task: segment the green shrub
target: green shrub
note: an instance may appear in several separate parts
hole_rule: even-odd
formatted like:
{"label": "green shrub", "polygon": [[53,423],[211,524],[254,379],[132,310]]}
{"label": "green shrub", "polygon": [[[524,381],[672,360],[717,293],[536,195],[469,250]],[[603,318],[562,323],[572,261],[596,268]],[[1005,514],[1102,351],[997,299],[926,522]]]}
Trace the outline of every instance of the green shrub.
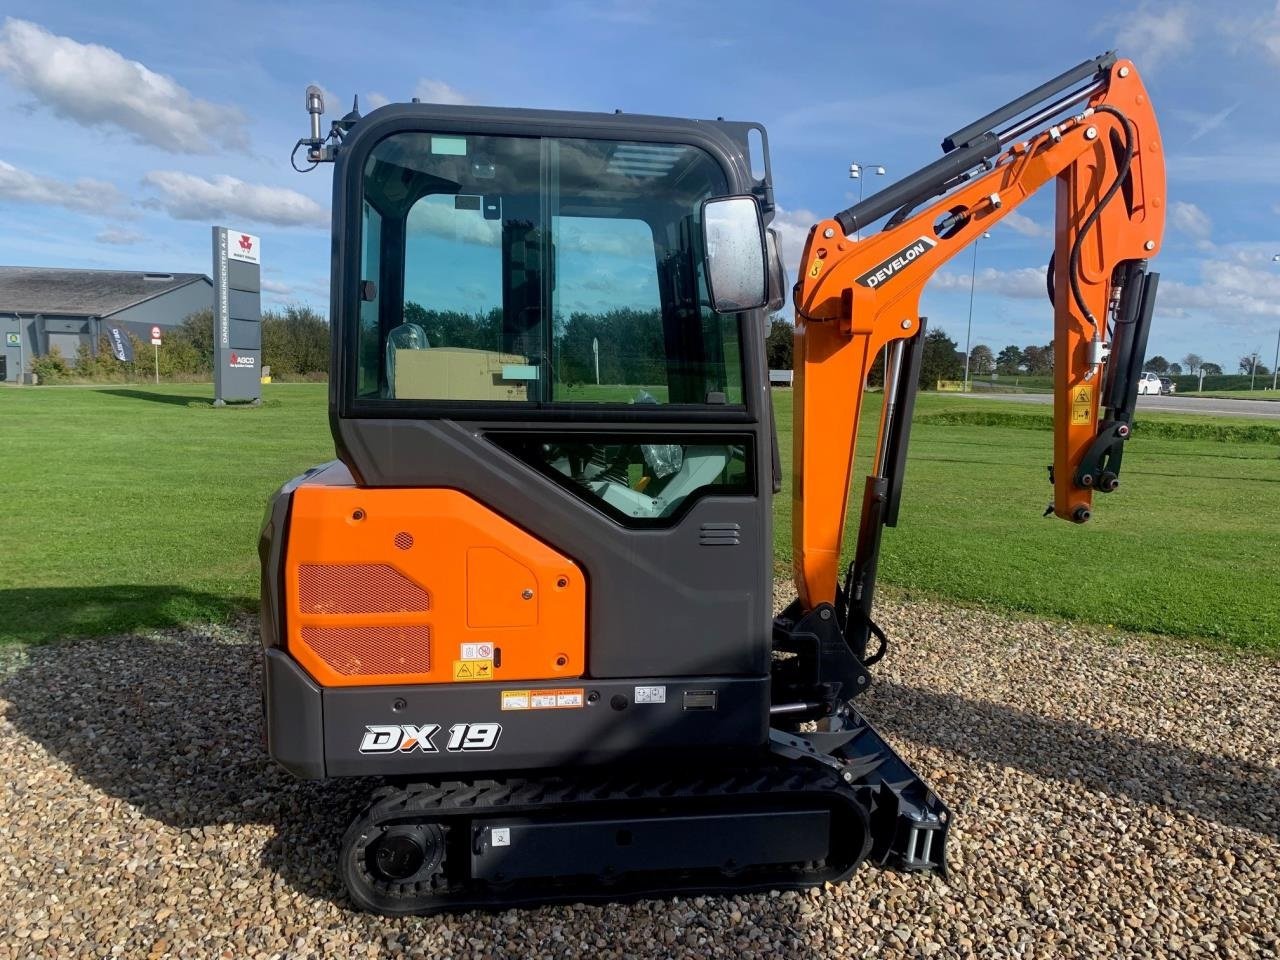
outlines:
{"label": "green shrub", "polygon": [[64,382],[68,379],[71,371],[66,360],[59,347],[54,345],[48,354],[33,357],[29,362],[30,372],[38,378],[39,383],[46,384]]}
{"label": "green shrub", "polygon": [[[1188,421],[1172,419],[1150,419],[1139,417],[1133,424],[1133,436],[1177,440],[1199,440],[1229,443],[1247,443],[1280,444],[1280,424],[1261,423],[1226,419],[1219,423]],[[956,410],[916,416],[914,424],[988,426],[1050,431],[1054,428],[1052,416],[1039,413],[1020,413],[1000,411]]]}

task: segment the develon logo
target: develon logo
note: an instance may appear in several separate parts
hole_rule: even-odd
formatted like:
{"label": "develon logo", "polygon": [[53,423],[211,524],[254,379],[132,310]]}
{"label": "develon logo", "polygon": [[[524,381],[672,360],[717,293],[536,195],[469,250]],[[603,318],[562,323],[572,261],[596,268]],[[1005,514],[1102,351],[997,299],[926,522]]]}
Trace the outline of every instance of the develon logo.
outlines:
{"label": "develon logo", "polygon": [[870,288],[876,288],[898,274],[902,269],[937,245],[935,240],[922,236],[855,280],[858,284]]}

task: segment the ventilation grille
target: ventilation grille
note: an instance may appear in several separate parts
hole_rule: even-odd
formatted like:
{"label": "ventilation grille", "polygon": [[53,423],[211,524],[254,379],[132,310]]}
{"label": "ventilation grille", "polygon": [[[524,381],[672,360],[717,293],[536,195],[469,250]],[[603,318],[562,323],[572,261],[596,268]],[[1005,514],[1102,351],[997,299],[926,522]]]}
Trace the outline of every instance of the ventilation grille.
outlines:
{"label": "ventilation grille", "polygon": [[419,613],[429,611],[432,605],[429,592],[388,564],[301,564],[299,572],[299,609],[302,614]]}
{"label": "ventilation grille", "polygon": [[424,625],[401,626],[301,627],[302,640],[332,669],[345,676],[400,674],[424,674],[430,671],[431,657],[430,645],[431,629]]}
{"label": "ventilation grille", "polygon": [[741,537],[741,531],[740,524],[733,522],[709,522],[703,524],[700,529],[700,546],[722,546],[739,545]]}

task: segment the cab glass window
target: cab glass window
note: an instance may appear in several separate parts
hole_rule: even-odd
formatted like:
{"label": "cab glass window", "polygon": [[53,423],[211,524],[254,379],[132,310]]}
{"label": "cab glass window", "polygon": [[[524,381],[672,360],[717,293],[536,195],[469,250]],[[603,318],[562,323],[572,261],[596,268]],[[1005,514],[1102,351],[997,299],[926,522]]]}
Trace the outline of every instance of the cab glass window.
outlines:
{"label": "cab glass window", "polygon": [[604,140],[408,133],[394,134],[375,146],[364,167],[362,260],[355,392],[360,399],[515,403],[743,405],[739,318],[711,312],[702,267],[700,202],[728,191],[724,174],[710,156],[693,146]]}

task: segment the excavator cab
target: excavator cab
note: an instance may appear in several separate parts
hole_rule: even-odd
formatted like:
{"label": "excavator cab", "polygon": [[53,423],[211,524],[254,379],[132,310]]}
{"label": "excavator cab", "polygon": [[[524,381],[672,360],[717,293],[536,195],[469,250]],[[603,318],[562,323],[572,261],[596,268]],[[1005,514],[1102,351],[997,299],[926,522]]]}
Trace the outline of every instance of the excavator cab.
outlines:
{"label": "excavator cab", "polygon": [[[407,103],[344,116],[321,136],[322,94],[307,90],[312,135],[297,142],[311,166],[333,163],[330,421],[338,458],[286,483],[271,500],[261,537],[265,715],[269,754],[299,778],[378,777],[386,781],[344,836],[339,869],[357,906],[394,914],[571,900],[803,887],[844,879],[864,860],[911,870],[944,870],[949,810],[853,706],[888,640],[871,615],[880,531],[896,521],[923,328],[917,293],[937,266],[1044,182],[1059,178],[1056,325],[1061,385],[1054,511],[1080,522],[1094,490],[1114,491],[1155,286],[1142,258],[1159,242],[1163,180],[1150,109],[1131,66],[1110,55],[1088,62],[956,134],[945,158],[812,230],[792,297],[797,316],[794,540],[798,601],[774,617],[772,504],[781,477],[764,351],[768,312],[782,305],[785,282],[770,222],[775,211],[765,130],[753,123]],[[886,356],[886,396],[852,564],[838,581],[858,417],[870,363]],[[881,233],[854,240],[849,235],[894,210]],[[1036,109],[1001,133],[993,127]],[[1109,342],[1123,362],[1105,365]]]}

